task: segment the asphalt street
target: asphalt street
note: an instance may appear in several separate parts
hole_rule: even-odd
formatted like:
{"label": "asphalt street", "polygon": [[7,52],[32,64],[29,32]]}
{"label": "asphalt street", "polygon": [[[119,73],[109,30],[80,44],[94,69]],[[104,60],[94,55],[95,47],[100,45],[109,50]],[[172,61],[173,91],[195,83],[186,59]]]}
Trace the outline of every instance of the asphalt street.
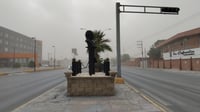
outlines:
{"label": "asphalt street", "polygon": [[41,94],[49,89],[66,80],[64,76],[64,70],[56,70],[52,71],[48,71],[32,73],[13,73],[6,76],[1,76],[0,79],[0,112],[9,112],[19,106],[23,104]]}
{"label": "asphalt street", "polygon": [[149,69],[145,69],[129,67],[123,67],[122,70],[122,75],[124,78],[128,83],[136,88],[146,95],[154,99],[169,109],[170,111],[175,112],[200,112],[200,72],[190,72],[186,71],[170,70]]}

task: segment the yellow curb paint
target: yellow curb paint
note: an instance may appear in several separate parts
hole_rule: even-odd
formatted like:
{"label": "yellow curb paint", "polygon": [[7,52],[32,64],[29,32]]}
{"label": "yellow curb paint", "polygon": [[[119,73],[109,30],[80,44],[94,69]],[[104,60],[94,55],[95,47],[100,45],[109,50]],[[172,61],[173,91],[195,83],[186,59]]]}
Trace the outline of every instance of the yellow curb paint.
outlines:
{"label": "yellow curb paint", "polygon": [[0,76],[4,76],[9,74],[8,73],[0,73]]}
{"label": "yellow curb paint", "polygon": [[161,104],[158,102],[154,100],[153,100],[140,92],[139,90],[134,87],[130,85],[126,82],[125,83],[129,88],[133,90],[146,100],[152,104],[156,107],[162,112],[168,112],[166,107]]}
{"label": "yellow curb paint", "polygon": [[117,77],[115,79],[115,83],[118,84],[124,84],[124,79],[120,77],[121,78]]}
{"label": "yellow curb paint", "polygon": [[159,103],[152,100],[146,96],[144,94],[140,93],[141,96],[149,102],[151,103],[163,112],[169,112],[167,110],[163,108],[164,107],[160,105],[163,105]]}
{"label": "yellow curb paint", "polygon": [[127,82],[125,82],[126,86],[127,84],[129,88],[133,90],[137,93],[139,93],[139,89],[138,91],[135,87],[130,86]]}

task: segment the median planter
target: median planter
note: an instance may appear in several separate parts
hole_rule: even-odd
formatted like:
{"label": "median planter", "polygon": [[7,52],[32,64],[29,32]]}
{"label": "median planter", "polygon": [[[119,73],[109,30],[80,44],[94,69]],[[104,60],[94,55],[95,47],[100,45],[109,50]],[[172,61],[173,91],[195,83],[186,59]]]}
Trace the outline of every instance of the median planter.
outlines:
{"label": "median planter", "polygon": [[89,76],[89,74],[85,73],[78,74],[77,76],[72,76],[72,73],[70,72],[66,72],[65,74],[67,81],[67,95],[70,96],[111,96],[115,94],[114,85],[114,75],[110,76],[105,76],[105,74],[103,73],[96,73],[95,75]]}

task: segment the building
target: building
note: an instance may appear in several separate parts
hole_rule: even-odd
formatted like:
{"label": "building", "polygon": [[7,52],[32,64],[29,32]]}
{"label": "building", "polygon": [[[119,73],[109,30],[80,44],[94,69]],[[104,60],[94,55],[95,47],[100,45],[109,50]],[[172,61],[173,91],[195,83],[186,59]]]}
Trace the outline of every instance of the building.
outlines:
{"label": "building", "polygon": [[[163,61],[158,61],[156,65],[159,67],[160,66],[162,66],[164,68],[173,68],[182,70],[200,70],[200,28],[196,28],[191,30],[179,33],[168,39],[162,42],[158,45],[156,47],[161,49],[161,56],[162,54]],[[160,63],[162,64],[159,64]]]}
{"label": "building", "polygon": [[[36,64],[38,67],[42,60],[42,41],[38,40],[35,40],[35,38],[29,37],[19,33],[6,28],[0,26],[0,67],[11,67],[15,65],[17,63],[21,65],[22,66],[27,66],[30,61],[34,61],[34,51],[35,51]],[[33,49],[35,49],[36,46],[36,50]]]}

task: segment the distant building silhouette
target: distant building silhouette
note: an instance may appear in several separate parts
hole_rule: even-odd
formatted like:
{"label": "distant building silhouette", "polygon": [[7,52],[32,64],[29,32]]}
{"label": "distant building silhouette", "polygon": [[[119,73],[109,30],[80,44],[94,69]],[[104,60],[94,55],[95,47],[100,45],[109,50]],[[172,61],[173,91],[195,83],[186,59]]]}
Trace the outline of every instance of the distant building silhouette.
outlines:
{"label": "distant building silhouette", "polygon": [[[17,32],[11,30],[0,26],[0,67],[10,67],[17,63],[21,64],[23,66],[27,66],[30,61],[34,61],[34,54],[35,40],[31,37],[26,36]],[[36,40],[36,63],[37,67],[40,63],[41,65],[42,57],[42,41],[38,40]]]}

